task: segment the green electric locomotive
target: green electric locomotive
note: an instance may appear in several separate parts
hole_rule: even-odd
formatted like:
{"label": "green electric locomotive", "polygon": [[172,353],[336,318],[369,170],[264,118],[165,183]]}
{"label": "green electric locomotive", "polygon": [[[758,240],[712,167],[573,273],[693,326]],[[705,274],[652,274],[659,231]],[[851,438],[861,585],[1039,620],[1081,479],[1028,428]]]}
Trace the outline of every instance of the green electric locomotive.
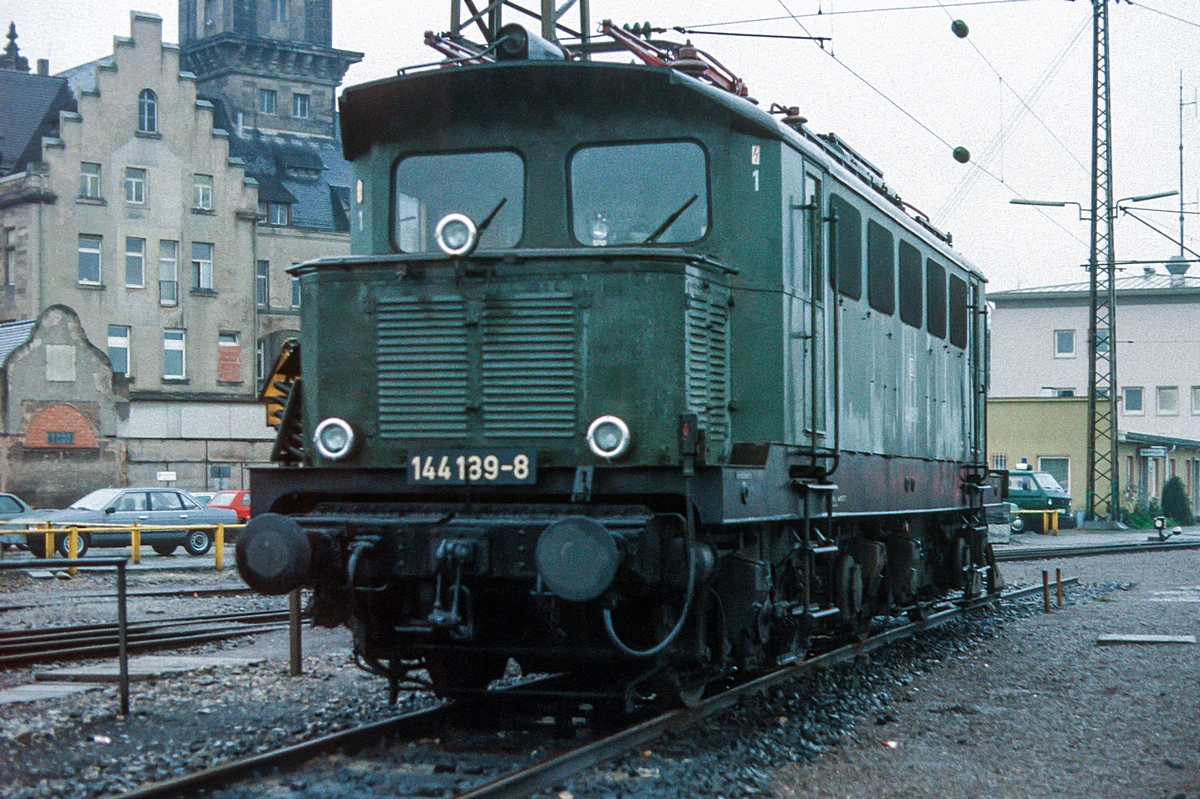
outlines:
{"label": "green electric locomotive", "polygon": [[282,369],[291,387],[275,453],[282,464],[253,472],[254,516],[238,542],[238,566],[248,585],[271,595],[309,587],[317,623],[350,626],[360,663],[397,684],[425,670],[438,693],[455,696],[484,690],[514,658],[526,672],[564,674],[557,684],[635,703],[648,696],[696,697],[712,680],[801,659],[814,633],[862,631],[874,615],[920,614],[951,590],[973,597],[997,585],[984,522],[984,278],[883,184],[882,173],[838,138],[812,134],[794,110],[770,114],[745,98],[742,85],[688,47],[643,66],[583,61],[511,25],[490,54],[347,89],[340,104],[345,155],[353,164],[351,255],[295,266],[302,292],[299,360]]}

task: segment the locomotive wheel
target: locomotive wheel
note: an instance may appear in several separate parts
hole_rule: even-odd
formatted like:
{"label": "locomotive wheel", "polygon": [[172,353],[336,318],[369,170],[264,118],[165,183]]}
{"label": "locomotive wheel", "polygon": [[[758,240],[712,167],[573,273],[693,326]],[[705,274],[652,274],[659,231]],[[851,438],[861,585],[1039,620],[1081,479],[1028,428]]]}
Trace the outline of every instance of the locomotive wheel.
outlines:
{"label": "locomotive wheel", "polygon": [[491,656],[479,656],[468,653],[461,653],[457,655],[446,655],[426,658],[425,666],[428,671],[436,694],[440,697],[449,697],[461,693],[485,690],[490,683],[503,675],[508,659]]}
{"label": "locomotive wheel", "polygon": [[839,619],[843,624],[857,626],[863,609],[864,587],[863,582],[862,569],[851,556],[845,555],[840,560],[837,569],[835,587],[836,592],[835,603],[841,612]]}

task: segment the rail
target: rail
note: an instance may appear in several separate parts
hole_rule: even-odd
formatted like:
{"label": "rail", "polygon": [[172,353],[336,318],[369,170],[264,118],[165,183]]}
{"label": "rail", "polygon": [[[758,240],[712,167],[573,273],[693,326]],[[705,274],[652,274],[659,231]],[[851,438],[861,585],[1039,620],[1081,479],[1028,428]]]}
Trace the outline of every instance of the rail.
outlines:
{"label": "rail", "polygon": [[[125,558],[93,558],[76,567],[86,569],[102,569],[115,568],[117,572],[118,632],[119,685],[120,699],[120,714],[124,717],[128,717],[130,712],[127,634],[127,597],[126,568],[129,560]],[[16,561],[0,561],[0,570],[11,570],[35,568],[51,568],[57,565],[52,559],[36,559]]]}

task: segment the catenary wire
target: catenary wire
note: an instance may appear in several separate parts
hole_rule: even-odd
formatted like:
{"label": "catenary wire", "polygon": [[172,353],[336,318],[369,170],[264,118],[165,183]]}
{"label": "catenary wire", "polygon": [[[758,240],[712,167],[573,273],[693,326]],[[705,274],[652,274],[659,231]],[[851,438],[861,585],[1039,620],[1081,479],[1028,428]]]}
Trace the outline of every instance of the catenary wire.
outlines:
{"label": "catenary wire", "polygon": [[717,27],[728,25],[751,24],[761,22],[771,22],[790,19],[856,15],[871,13],[884,13],[934,9],[940,6],[950,8],[1031,2],[1029,0],[977,0],[973,2],[969,2],[883,7],[842,11],[831,11],[802,14],[789,14],[785,16],[777,16],[706,23],[686,26],[690,28]]}

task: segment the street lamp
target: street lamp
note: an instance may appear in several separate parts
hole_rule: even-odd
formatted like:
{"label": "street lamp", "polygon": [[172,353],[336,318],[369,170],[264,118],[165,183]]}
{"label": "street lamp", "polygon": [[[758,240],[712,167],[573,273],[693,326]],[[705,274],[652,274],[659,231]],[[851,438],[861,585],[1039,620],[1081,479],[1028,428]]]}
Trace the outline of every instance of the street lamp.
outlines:
{"label": "street lamp", "polygon": [[[1098,525],[1097,505],[1108,507],[1109,524],[1120,529],[1119,502],[1118,431],[1116,405],[1115,264],[1112,242],[1114,222],[1124,203],[1134,203],[1174,196],[1176,191],[1131,196],[1112,203],[1106,176],[1102,191],[1104,202],[1099,202],[1099,177],[1093,190],[1090,212],[1085,213],[1081,204],[1073,201],[1010,199],[1010,204],[1049,207],[1077,206],[1080,219],[1092,223],[1092,241],[1089,262],[1090,283],[1088,423],[1086,518],[1090,525]],[[1109,485],[1109,498],[1097,497],[1097,485],[1105,479]],[[1101,213],[1106,231],[1100,229]]]}

